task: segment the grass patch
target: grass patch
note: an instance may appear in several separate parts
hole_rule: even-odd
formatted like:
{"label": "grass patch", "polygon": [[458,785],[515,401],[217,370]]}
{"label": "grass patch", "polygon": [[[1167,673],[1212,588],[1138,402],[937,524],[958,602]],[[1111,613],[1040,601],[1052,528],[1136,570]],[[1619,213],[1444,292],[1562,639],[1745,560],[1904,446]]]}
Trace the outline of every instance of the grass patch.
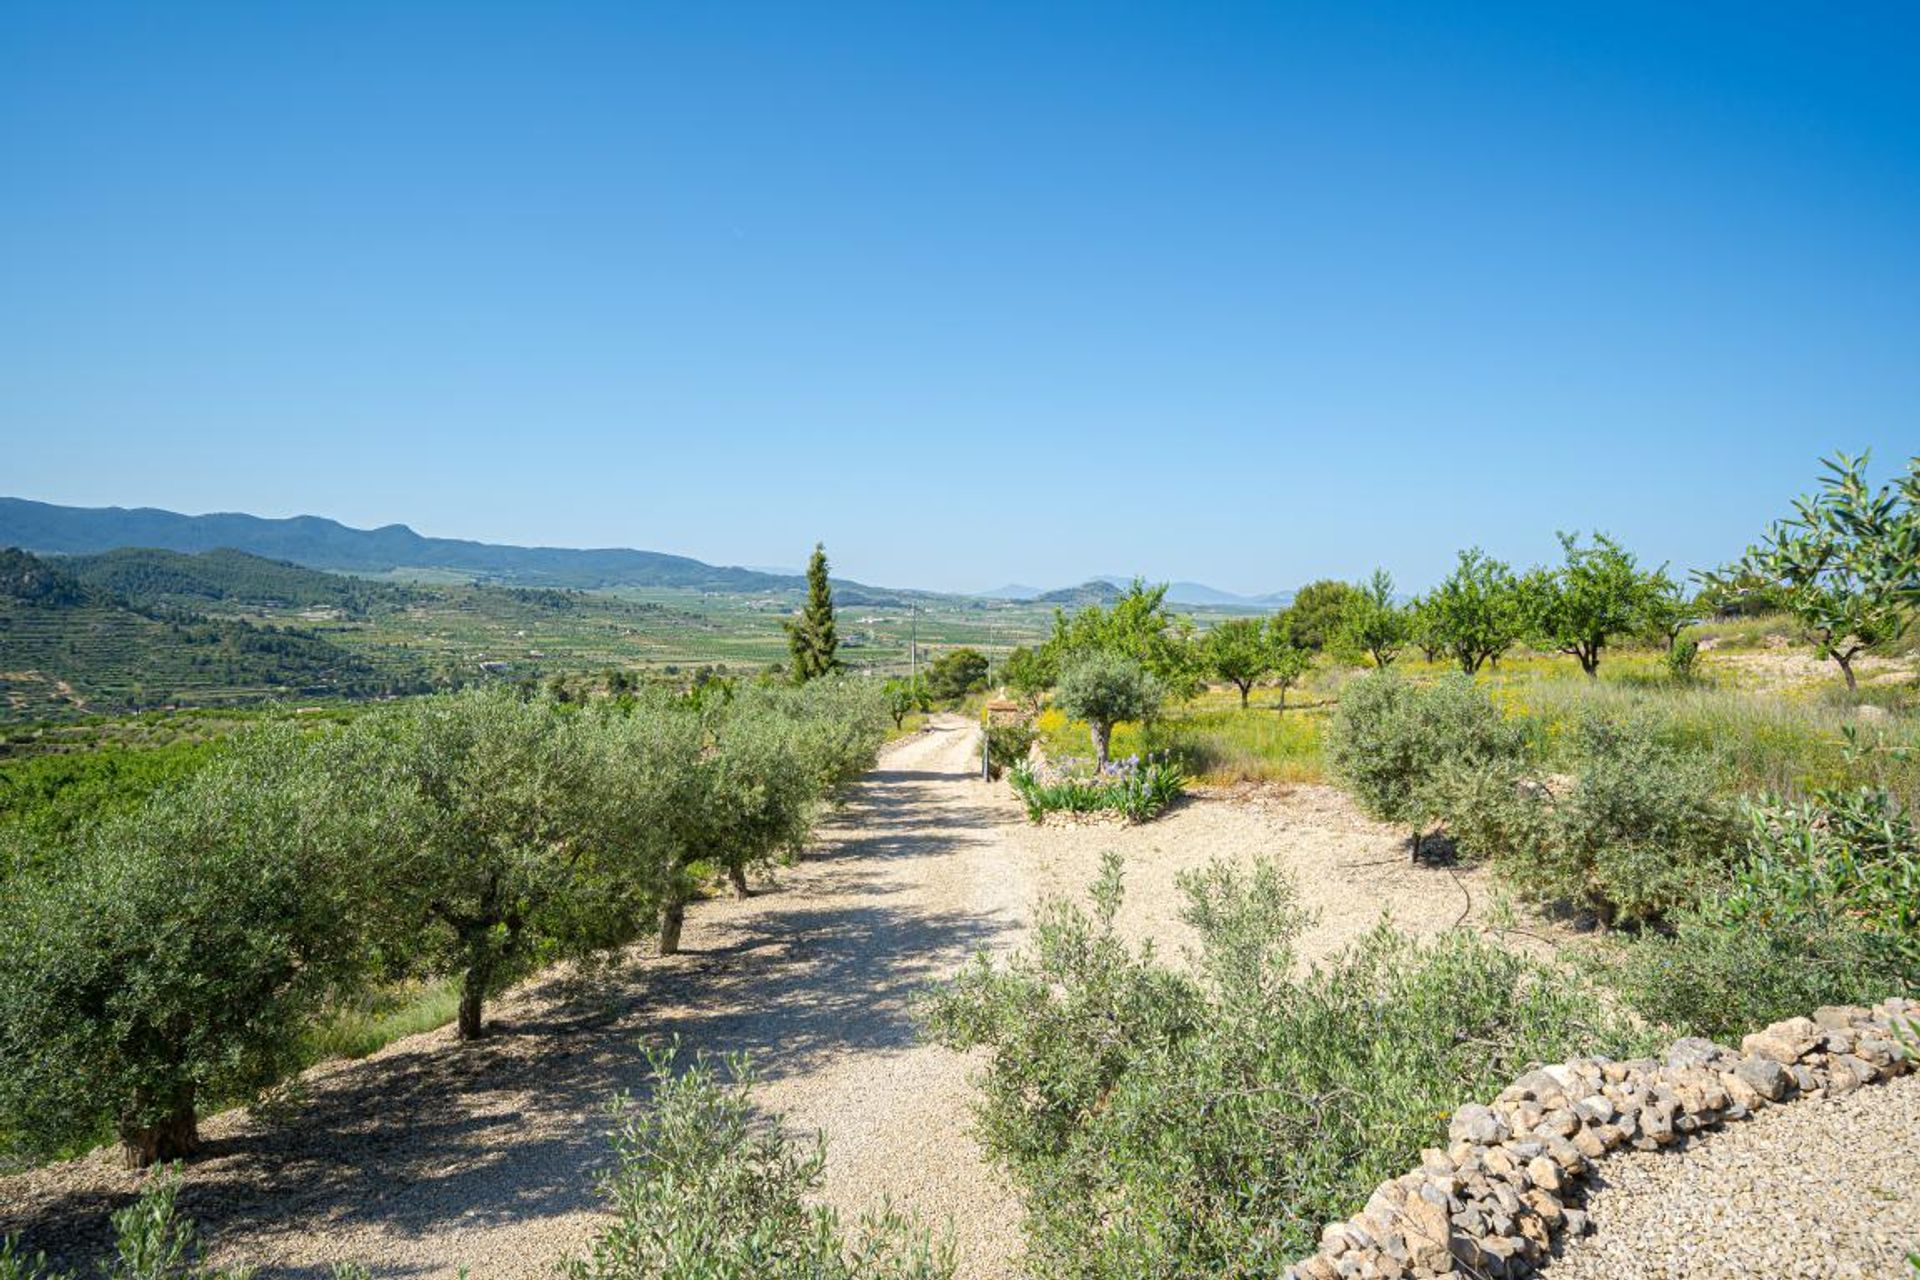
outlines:
{"label": "grass patch", "polygon": [[455,1021],[460,997],[458,978],[399,983],[335,1011],[311,1029],[305,1055],[311,1064],[337,1058],[357,1059],[366,1057],[397,1040],[436,1029]]}

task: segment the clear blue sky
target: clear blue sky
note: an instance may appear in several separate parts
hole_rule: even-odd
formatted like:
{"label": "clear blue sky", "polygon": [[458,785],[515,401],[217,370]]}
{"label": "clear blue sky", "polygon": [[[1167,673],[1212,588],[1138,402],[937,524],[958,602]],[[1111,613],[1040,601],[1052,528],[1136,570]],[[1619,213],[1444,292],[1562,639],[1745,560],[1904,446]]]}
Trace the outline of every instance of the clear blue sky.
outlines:
{"label": "clear blue sky", "polygon": [[1419,588],[1468,542],[1524,563],[1548,555],[1555,527],[1608,528],[1649,558],[1696,566],[1732,554],[1813,477],[1818,454],[1873,446],[1882,471],[1920,445],[1920,13],[1906,4],[671,4],[132,4],[15,0],[0,14],[0,492],[68,503],[317,514],[506,542],[645,546],[727,563],[794,564],[822,537],[842,573],[869,581],[960,589],[1137,571],[1255,592],[1384,565]]}

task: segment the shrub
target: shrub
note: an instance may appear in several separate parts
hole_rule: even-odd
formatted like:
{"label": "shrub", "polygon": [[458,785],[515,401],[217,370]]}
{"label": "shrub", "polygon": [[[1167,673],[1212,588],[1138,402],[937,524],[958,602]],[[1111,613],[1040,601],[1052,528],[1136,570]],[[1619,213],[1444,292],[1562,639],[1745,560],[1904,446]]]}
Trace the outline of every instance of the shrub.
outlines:
{"label": "shrub", "polygon": [[990,768],[995,776],[1026,759],[1033,744],[1037,740],[1038,732],[1032,725],[1021,723],[988,725],[985,731],[987,754]]}
{"label": "shrub", "polygon": [[[105,1280],[246,1280],[254,1274],[251,1269],[216,1270],[204,1265],[195,1225],[178,1214],[177,1199],[180,1182],[177,1172],[170,1171],[151,1180],[136,1201],[111,1215],[115,1233],[115,1257],[99,1269]],[[27,1258],[12,1239],[0,1240],[0,1280],[76,1280],[72,1273],[49,1270],[45,1257]]]}
{"label": "shrub", "polygon": [[1147,720],[1157,715],[1164,697],[1164,686],[1139,661],[1110,652],[1094,651],[1076,657],[1063,668],[1055,698],[1062,711],[1089,724],[1096,765],[1104,766],[1108,759],[1112,730],[1118,722]]}
{"label": "shrub", "polygon": [[1677,683],[1688,683],[1695,678],[1695,669],[1700,649],[1699,642],[1692,637],[1678,636],[1673,639],[1666,652],[1665,663],[1668,676]]}
{"label": "shrub", "polygon": [[1446,1115],[1460,1103],[1500,1089],[1531,1063],[1591,1052],[1630,1053],[1640,1045],[1585,984],[1463,932],[1420,944],[1383,927],[1304,977],[1292,976],[1293,944],[1306,920],[1290,882],[1269,864],[1244,872],[1218,864],[1184,880],[1188,920],[1201,935],[1193,974],[1178,972],[1120,941],[1112,926],[1122,896],[1118,859],[1110,857],[1088,912],[1057,900],[1042,907],[1031,948],[998,965],[984,955],[929,999],[920,1014],[929,1033],[952,1048],[989,1053],[978,1112],[981,1140],[1025,1192],[1030,1270],[1060,1277],[1150,1276],[1164,1278],[1276,1275],[1314,1246],[1323,1222],[1356,1213],[1378,1182],[1416,1162],[1423,1147],[1443,1144]]}
{"label": "shrub", "polygon": [[1417,859],[1424,829],[1440,811],[1443,777],[1451,771],[1479,768],[1519,758],[1525,747],[1525,730],[1505,720],[1498,708],[1464,676],[1453,675],[1426,686],[1416,685],[1391,672],[1379,671],[1352,680],[1345,686],[1327,738],[1327,756],[1333,773],[1367,812],[1379,820],[1404,824],[1412,829],[1412,849]]}
{"label": "shrub", "polygon": [[1703,888],[1725,875],[1738,834],[1736,809],[1722,796],[1720,777],[1708,759],[1661,745],[1646,722],[1589,716],[1580,723],[1574,780],[1561,796],[1511,767],[1477,781],[1458,768],[1449,769],[1437,799],[1462,852],[1493,859],[1502,873],[1530,896],[1590,909],[1607,925],[1651,922],[1692,901]]}
{"label": "shrub", "polygon": [[46,1154],[117,1131],[131,1165],[190,1155],[196,1146],[198,1104],[249,1096],[299,1064],[305,1028],[325,1001],[364,984],[383,920],[381,898],[368,884],[365,859],[383,833],[403,823],[390,788],[332,741],[306,742],[291,725],[273,724],[248,734],[186,783],[157,793],[137,813],[108,820],[43,868],[0,885],[0,1124],[28,1149]]}
{"label": "shrub", "polygon": [[724,1083],[704,1056],[676,1074],[671,1051],[649,1053],[654,1082],[644,1106],[624,1096],[616,1102],[615,1166],[601,1187],[614,1220],[594,1237],[586,1257],[567,1260],[562,1272],[573,1280],[922,1280],[944,1280],[954,1274],[950,1244],[936,1244],[919,1225],[886,1208],[866,1214],[849,1233],[832,1210],[809,1201],[820,1190],[825,1162],[824,1138],[806,1153],[795,1149],[779,1116],[756,1117],[751,1099],[754,1079],[745,1058],[728,1059],[730,1079]]}

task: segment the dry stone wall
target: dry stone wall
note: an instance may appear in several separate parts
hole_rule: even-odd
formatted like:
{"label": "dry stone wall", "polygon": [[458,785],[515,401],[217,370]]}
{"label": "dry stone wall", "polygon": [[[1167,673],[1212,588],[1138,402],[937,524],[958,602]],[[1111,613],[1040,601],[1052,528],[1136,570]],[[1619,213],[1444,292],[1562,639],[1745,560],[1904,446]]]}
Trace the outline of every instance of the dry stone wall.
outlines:
{"label": "dry stone wall", "polygon": [[1288,1280],[1407,1280],[1446,1276],[1505,1278],[1532,1275],[1562,1235],[1585,1233],[1592,1225],[1580,1207],[1582,1185],[1596,1163],[1622,1147],[1646,1150],[1677,1144],[1691,1134],[1800,1098],[1847,1093],[1915,1069],[1910,1046],[1920,1037],[1920,1002],[1892,998],[1871,1008],[1834,1005],[1746,1036],[1739,1051],[1699,1038],[1681,1039],[1662,1060],[1586,1058],[1539,1068],[1516,1081],[1489,1104],[1464,1105],[1450,1120],[1447,1148],[1425,1150],[1420,1168],[1378,1187],[1359,1216],[1324,1228],[1319,1252],[1289,1267]]}

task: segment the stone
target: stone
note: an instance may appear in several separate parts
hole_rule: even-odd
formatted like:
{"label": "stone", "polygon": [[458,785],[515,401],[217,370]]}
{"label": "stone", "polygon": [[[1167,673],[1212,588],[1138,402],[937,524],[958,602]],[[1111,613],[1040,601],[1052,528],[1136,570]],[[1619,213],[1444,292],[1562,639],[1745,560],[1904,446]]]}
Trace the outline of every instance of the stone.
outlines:
{"label": "stone", "polygon": [[1773,1024],[1762,1031],[1750,1034],[1742,1040],[1742,1052],[1750,1056],[1758,1054],[1786,1065],[1794,1064],[1817,1044],[1820,1032],[1816,1024],[1809,1018],[1800,1017],[1788,1019]]}
{"label": "stone", "polygon": [[1460,1139],[1491,1146],[1504,1140],[1511,1134],[1507,1123],[1489,1108],[1478,1104],[1469,1104],[1460,1108],[1455,1114],[1449,1128],[1449,1139]]}
{"label": "stone", "polygon": [[1668,1065],[1677,1068],[1700,1067],[1717,1067],[1723,1060],[1730,1064],[1738,1057],[1729,1050],[1709,1040],[1698,1037],[1687,1037],[1675,1042],[1667,1056]]}
{"label": "stone", "polygon": [[1535,1187],[1550,1192],[1558,1191],[1562,1184],[1562,1172],[1560,1166],[1554,1161],[1542,1156],[1538,1156],[1527,1162],[1526,1169],[1528,1177]]}
{"label": "stone", "polygon": [[1785,1098],[1796,1085],[1780,1060],[1770,1055],[1752,1053],[1740,1062],[1734,1074],[1762,1098],[1776,1102]]}
{"label": "stone", "polygon": [[1815,1010],[1812,1019],[1818,1027],[1830,1030],[1850,1030],[1856,1023],[1868,1020],[1871,1016],[1870,1011],[1863,1007],[1854,1005],[1842,1005],[1838,1006],[1824,1006]]}

